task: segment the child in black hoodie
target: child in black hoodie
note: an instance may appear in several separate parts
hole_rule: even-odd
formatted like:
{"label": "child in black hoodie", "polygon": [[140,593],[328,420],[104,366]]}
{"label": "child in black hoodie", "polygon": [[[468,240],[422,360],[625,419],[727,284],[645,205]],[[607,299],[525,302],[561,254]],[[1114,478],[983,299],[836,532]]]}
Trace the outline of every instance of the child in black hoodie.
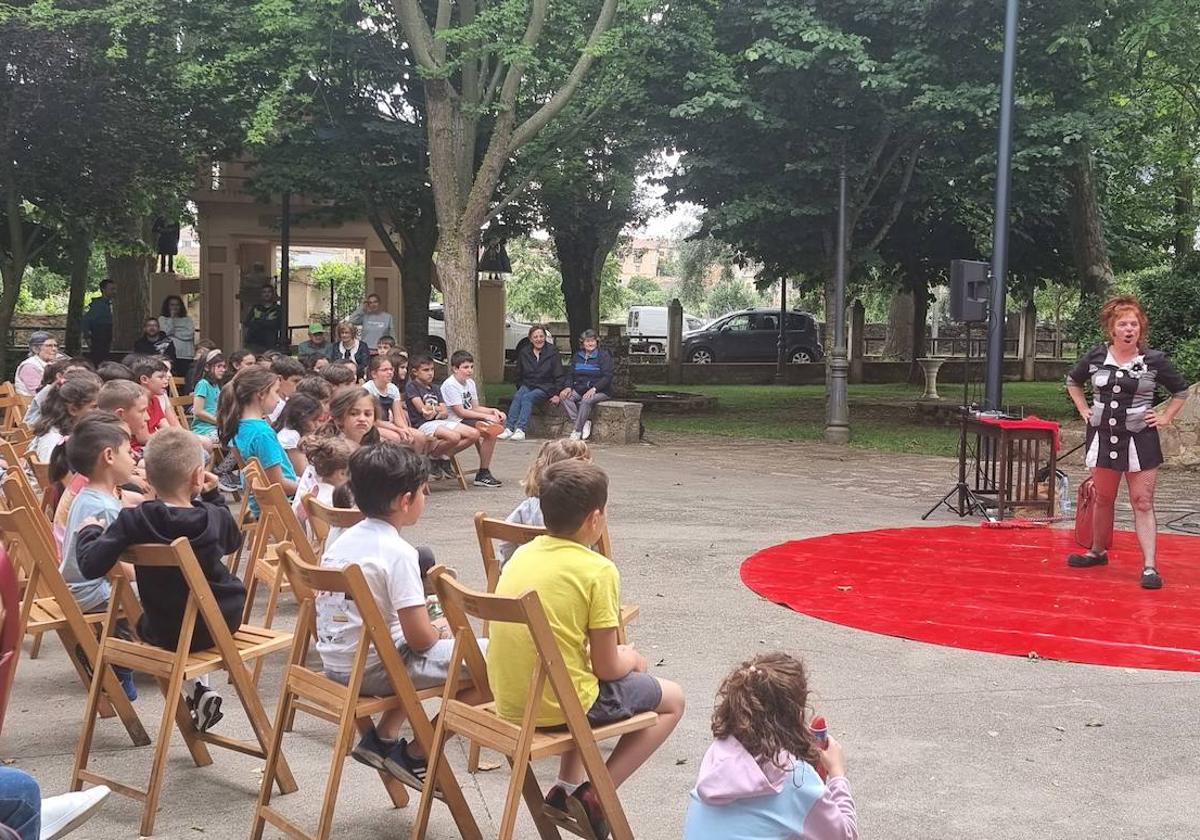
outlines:
{"label": "child in black hoodie", "polygon": [[[241,547],[242,534],[217,488],[217,477],[205,471],[203,450],[194,435],[182,428],[159,430],[145,447],[144,462],[147,478],[158,498],[123,510],[106,530],[97,520],[85,521],[77,537],[78,564],[83,575],[94,580],[107,574],[128,547],[138,544],[168,544],[181,537],[188,539],[231,633],[240,627],[246,593],[243,583],[230,573],[222,559]],[[137,633],[147,643],[173,650],[178,644],[189,591],[178,568],[136,567],[138,589],[144,610]],[[185,695],[198,729],[205,732],[221,719],[221,696],[209,688],[206,676],[185,687]],[[213,640],[202,619],[197,620],[190,647],[193,652],[213,647]]]}

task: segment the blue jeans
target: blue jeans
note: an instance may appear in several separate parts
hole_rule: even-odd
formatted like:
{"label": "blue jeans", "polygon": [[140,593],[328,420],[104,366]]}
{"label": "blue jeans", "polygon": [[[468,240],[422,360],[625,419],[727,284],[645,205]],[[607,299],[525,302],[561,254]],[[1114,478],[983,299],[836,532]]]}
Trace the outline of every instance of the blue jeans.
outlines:
{"label": "blue jeans", "polygon": [[547,392],[539,388],[529,388],[522,384],[516,392],[511,403],[508,415],[507,426],[510,431],[520,430],[524,431],[529,421],[533,409],[537,404],[549,399]]}
{"label": "blue jeans", "polygon": [[40,831],[41,799],[39,786],[32,776],[18,769],[4,766],[0,768],[0,824],[15,831],[22,840],[39,840]]}

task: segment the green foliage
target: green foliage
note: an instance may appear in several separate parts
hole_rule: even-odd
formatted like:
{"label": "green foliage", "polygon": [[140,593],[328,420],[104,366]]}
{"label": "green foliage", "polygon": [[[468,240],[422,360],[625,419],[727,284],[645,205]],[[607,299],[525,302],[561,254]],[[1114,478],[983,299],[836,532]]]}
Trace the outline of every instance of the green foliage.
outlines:
{"label": "green foliage", "polygon": [[334,285],[336,302],[339,318],[349,314],[361,304],[365,295],[365,271],[363,266],[339,261],[324,261],[313,269],[312,278],[314,283],[327,288],[332,281]]}
{"label": "green foliage", "polygon": [[533,246],[528,239],[520,238],[509,243],[507,249],[513,269],[506,281],[507,311],[527,321],[536,322],[544,318],[548,319],[561,320],[566,318],[565,303],[561,286],[561,279],[555,260],[547,248]]}
{"label": "green foliage", "polygon": [[1200,255],[1191,255],[1165,270],[1143,272],[1139,278],[1139,294],[1151,326],[1150,345],[1169,353],[1175,353],[1183,343],[1200,336]]}
{"label": "green foliage", "polygon": [[708,316],[714,318],[734,310],[754,307],[757,302],[757,297],[752,289],[743,281],[733,276],[732,272],[726,271],[718,281],[714,283],[707,297],[706,304]]}
{"label": "green foliage", "polygon": [[610,254],[606,260],[601,273],[600,292],[600,316],[602,320],[619,319],[623,321],[629,306],[629,297],[627,288],[621,284],[619,276],[620,270],[619,263],[614,255]]}
{"label": "green foliage", "polygon": [[668,301],[666,293],[660,285],[649,278],[641,276],[633,276],[624,287],[629,306],[641,305],[656,306],[666,305]]}
{"label": "green foliage", "polygon": [[1172,356],[1172,361],[1190,383],[1200,382],[1200,336],[1196,336],[1180,343],[1176,348]]}

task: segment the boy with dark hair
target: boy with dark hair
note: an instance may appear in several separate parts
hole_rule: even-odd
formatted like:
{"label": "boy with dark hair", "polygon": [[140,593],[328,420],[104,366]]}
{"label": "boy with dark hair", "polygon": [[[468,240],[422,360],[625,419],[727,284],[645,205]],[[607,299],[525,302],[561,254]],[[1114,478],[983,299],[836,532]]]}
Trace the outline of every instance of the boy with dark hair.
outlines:
{"label": "boy with dark hair", "polygon": [[384,335],[379,338],[374,352],[380,355],[387,356],[395,346],[395,338],[390,335]]}
{"label": "boy with dark hair", "polygon": [[505,414],[497,409],[484,406],[479,398],[477,388],[473,379],[474,367],[474,358],[469,352],[460,350],[452,354],[450,361],[451,375],[441,384],[440,393],[447,408],[447,420],[470,429],[479,435],[474,442],[479,454],[479,467],[473,482],[475,486],[495,488],[502,486],[501,482],[490,473],[490,465],[498,436],[506,420]]}
{"label": "boy with dark hair", "polygon": [[[686,705],[679,685],[647,675],[647,660],[630,646],[617,644],[620,611],[619,574],[611,560],[587,548],[598,541],[606,526],[607,476],[597,465],[572,458],[550,465],[539,478],[541,508],[548,533],[518,548],[503,570],[496,593],[516,597],[529,590],[537,591],[580,703],[593,727],[616,722],[650,710],[660,715],[654,727],[622,735],[606,763],[615,786],[619,786],[656,751],[678,724]],[[487,652],[489,679],[499,717],[516,722],[523,716],[537,653],[526,629],[518,625],[494,623]],[[576,751],[562,755],[558,781],[546,796],[547,806],[567,813],[569,796],[580,801],[598,838],[609,834],[596,792],[584,778],[583,767]],[[535,724],[539,727],[561,726],[566,720],[552,690],[542,694]]]}
{"label": "boy with dark hair", "polygon": [[97,368],[97,373],[104,382],[119,380],[134,381],[133,372],[126,366],[118,362],[107,361],[100,364]]}
{"label": "boy with dark hair", "polygon": [[[425,458],[396,443],[386,442],[359,448],[351,457],[349,486],[365,519],[345,531],[324,553],[322,567],[339,569],[358,564],[387,624],[389,633],[417,690],[438,686],[446,681],[454,644],[444,627],[433,624],[428,613],[418,551],[399,534],[401,529],[415,524],[425,509],[429,465]],[[362,617],[354,602],[341,593],[323,592],[316,597],[318,648],[327,677],[347,685],[362,634]],[[418,746],[398,737],[406,715],[399,709],[384,713],[377,726],[366,732],[352,754],[357,760],[419,788],[425,779],[426,761]],[[395,693],[377,652],[368,652],[361,693],[370,696],[387,696]]]}
{"label": "boy with dark hair", "polygon": [[353,385],[357,383],[357,366],[353,364],[346,365],[333,362],[321,370],[319,375],[323,377],[335,389],[348,385]]}
{"label": "boy with dark hair", "polygon": [[148,396],[147,422],[150,434],[174,426],[179,426],[173,410],[169,410],[165,404],[166,396],[171,377],[169,365],[159,357],[142,357],[131,369],[139,384],[146,389]]}
{"label": "boy with dark hair", "polygon": [[432,440],[434,445],[430,452],[432,460],[431,470],[436,478],[440,472],[441,477],[458,480],[448,455],[457,453],[473,445],[479,438],[479,433],[468,427],[454,428],[460,424],[448,419],[448,410],[441,397],[439,389],[432,384],[435,374],[435,366],[432,356],[421,354],[412,358],[410,364],[410,378],[404,389],[404,401],[410,425],[421,433]]}
{"label": "boy with dark hair", "polygon": [[271,361],[270,370],[279,377],[279,399],[274,410],[270,413],[269,419],[272,423],[279,417],[288,399],[295,393],[297,385],[305,376],[306,372],[304,366],[297,359],[279,353]]}
{"label": "boy with dark hair", "polygon": [[[69,503],[64,526],[60,569],[69,589],[84,613],[101,612],[107,608],[111,594],[111,585],[106,578],[94,579],[81,569],[80,530],[91,523],[103,528],[114,521],[121,511],[120,487],[132,479],[135,469],[129,435],[112,413],[96,411],[83,419],[76,425],[66,443],[66,457],[71,470],[86,480]],[[137,696],[131,669],[116,666],[115,671],[129,700],[135,700]]]}
{"label": "boy with dark hair", "polygon": [[[153,437],[145,451],[145,473],[158,498],[121,511],[106,529],[96,520],[82,521],[78,539],[79,568],[85,577],[102,580],[130,546],[143,543],[167,544],[180,537],[188,540],[231,634],[239,629],[246,596],[244,585],[224,566],[223,558],[241,547],[242,534],[217,488],[216,476],[205,471],[205,456],[197,438],[185,429],[165,429]],[[178,644],[189,592],[180,570],[173,567],[137,567],[135,571],[144,612],[138,627],[138,634],[147,643],[173,651]],[[220,695],[209,688],[206,677],[186,685],[184,693],[198,730],[205,732],[222,718]],[[204,650],[213,646],[210,630],[199,618],[193,630],[190,651]]]}

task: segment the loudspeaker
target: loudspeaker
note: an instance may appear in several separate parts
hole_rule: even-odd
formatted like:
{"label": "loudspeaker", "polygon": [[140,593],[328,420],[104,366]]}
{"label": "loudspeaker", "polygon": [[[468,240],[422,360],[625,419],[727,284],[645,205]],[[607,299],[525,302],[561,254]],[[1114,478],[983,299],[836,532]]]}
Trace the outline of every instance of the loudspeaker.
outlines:
{"label": "loudspeaker", "polygon": [[986,262],[963,260],[952,260],[950,275],[950,320],[962,323],[979,323],[987,320],[987,302],[989,287],[989,266]]}

